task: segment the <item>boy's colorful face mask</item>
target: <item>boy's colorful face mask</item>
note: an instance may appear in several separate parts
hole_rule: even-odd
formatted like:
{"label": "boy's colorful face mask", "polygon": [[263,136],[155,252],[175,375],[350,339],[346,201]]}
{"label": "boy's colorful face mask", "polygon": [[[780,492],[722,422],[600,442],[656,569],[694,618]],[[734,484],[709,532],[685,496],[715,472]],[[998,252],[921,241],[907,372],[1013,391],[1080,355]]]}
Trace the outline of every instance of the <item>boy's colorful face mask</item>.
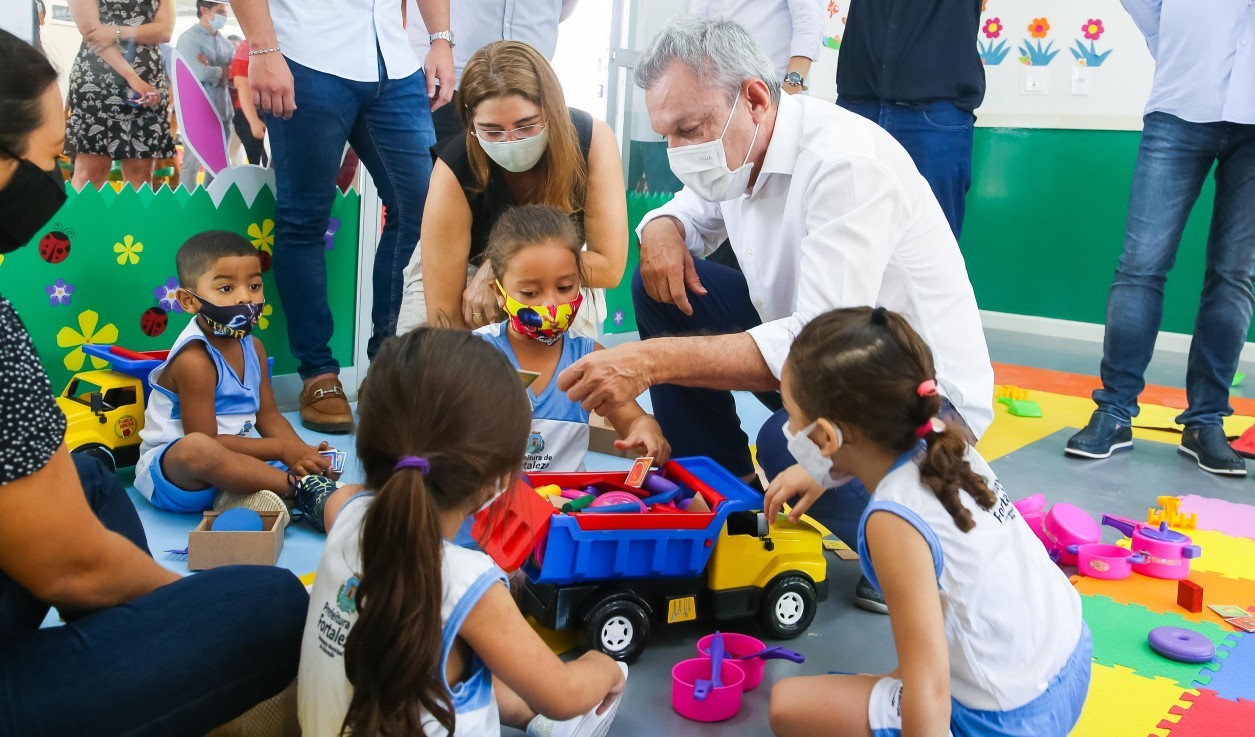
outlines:
{"label": "boy's colorful face mask", "polygon": [[496,285],[505,302],[505,310],[509,314],[512,327],[521,335],[538,341],[546,345],[554,345],[571,326],[582,302],[583,297],[582,292],[572,301],[555,305],[528,306],[512,298],[497,280]]}

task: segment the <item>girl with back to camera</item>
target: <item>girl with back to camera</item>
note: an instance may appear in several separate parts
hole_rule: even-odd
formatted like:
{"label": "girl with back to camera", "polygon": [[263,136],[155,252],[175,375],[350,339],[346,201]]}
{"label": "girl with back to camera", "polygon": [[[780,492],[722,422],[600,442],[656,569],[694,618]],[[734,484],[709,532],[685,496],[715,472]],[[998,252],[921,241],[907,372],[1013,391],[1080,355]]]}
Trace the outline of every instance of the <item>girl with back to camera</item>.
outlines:
{"label": "girl with back to camera", "polygon": [[[524,470],[570,472],[582,470],[589,441],[589,411],[558,389],[555,377],[582,357],[603,347],[591,339],[569,333],[584,300],[581,288],[583,269],[581,242],[573,219],[556,208],[544,205],[524,205],[505,211],[490,234],[485,257],[493,275],[497,306],[508,318],[474,331],[501,350],[518,369],[534,375],[527,391],[532,402],[533,414]],[[671,449],[657,422],[633,400],[606,416],[621,439],[614,443],[619,450],[636,448],[660,466],[667,460]]]}
{"label": "girl with back to camera", "polygon": [[789,517],[796,520],[838,477],[856,476],[874,495],[859,525],[858,547],[865,576],[882,591],[887,604],[900,666],[886,675],[834,675],[784,679],[774,687],[771,699],[771,724],[776,735],[981,735],[1049,737],[1066,735],[1078,719],[1089,686],[1092,646],[1077,594],[1016,511],[988,465],[954,428],[946,428],[936,417],[941,407],[931,352],[902,316],[882,309],[862,307],[832,311],[813,320],[796,337],[782,375],[782,396],[790,418],[784,430],[797,465],[783,472],[769,487],[765,501],[770,520],[787,500],[801,494]]}
{"label": "girl with back to camera", "polygon": [[465,518],[489,504],[513,483],[528,434],[530,408],[513,369],[500,353],[468,332],[421,328],[385,343],[370,368],[359,397],[358,453],[370,491],[349,499],[337,513],[314,584],[303,646],[298,689],[301,724],[306,735],[498,735],[502,723],[541,737],[594,737],[607,731],[626,681],[626,668],[597,651],[565,664],[556,657],[526,622],[504,585],[505,576],[484,553],[455,547],[450,541]]}

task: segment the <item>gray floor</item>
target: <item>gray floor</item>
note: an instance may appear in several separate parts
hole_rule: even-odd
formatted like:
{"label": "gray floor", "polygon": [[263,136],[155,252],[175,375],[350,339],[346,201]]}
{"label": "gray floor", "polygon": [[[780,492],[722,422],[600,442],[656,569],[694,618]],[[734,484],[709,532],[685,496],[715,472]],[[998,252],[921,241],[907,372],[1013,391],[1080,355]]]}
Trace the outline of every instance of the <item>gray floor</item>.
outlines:
{"label": "gray floor", "polygon": [[[632,669],[627,692],[611,735],[771,735],[767,723],[769,687],[777,679],[794,675],[822,674],[832,670],[851,672],[884,672],[894,667],[896,659],[888,618],[854,609],[850,598],[859,573],[857,563],[830,558],[831,593],[807,634],[783,644],[805,653],[808,662],[799,666],[782,660],[768,663],[763,685],[745,696],[742,712],[730,722],[709,725],[692,722],[677,715],[670,706],[670,669],[677,661],[695,656],[695,640],[714,629],[708,624],[657,627],[648,650]],[[1139,441],[1134,450],[1104,461],[1086,462],[1064,458],[1062,451],[1070,431],[1062,431],[995,461],[992,466],[1014,499],[1042,491],[1051,502],[1071,502],[1096,515],[1111,513],[1138,518],[1162,495],[1199,494],[1238,502],[1255,503],[1255,480],[1223,480],[1200,471],[1170,445]],[[1022,335],[1003,331],[987,331],[993,361],[1094,375],[1098,372],[1102,346],[1092,342]],[[1146,374],[1149,383],[1183,387],[1186,363],[1184,354],[1158,352]],[[743,423],[752,435],[765,412],[755,409],[753,400],[738,402],[745,416]],[[748,622],[745,628],[727,627],[727,631],[747,631],[761,637]],[[1114,541],[1120,534],[1107,529],[1105,539]]]}

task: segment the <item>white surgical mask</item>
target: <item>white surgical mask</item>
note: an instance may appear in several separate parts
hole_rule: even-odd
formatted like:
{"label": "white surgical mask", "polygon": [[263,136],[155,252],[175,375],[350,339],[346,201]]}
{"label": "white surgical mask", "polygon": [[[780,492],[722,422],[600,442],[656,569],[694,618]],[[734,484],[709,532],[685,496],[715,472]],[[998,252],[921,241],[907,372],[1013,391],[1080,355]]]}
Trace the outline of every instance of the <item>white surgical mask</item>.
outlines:
{"label": "white surgical mask", "polygon": [[[818,445],[810,438],[810,434],[817,427],[818,419],[795,434],[790,433],[787,423],[781,428],[788,442],[786,447],[795,460],[812,479],[817,484],[824,488],[836,488],[849,482],[855,478],[852,474],[834,471],[831,458],[824,455]],[[833,425],[837,437],[838,449],[843,445],[843,436],[839,427]]]}
{"label": "white surgical mask", "polygon": [[530,138],[514,141],[490,142],[476,137],[484,151],[491,159],[505,170],[515,173],[527,171],[534,167],[546,151],[548,136],[546,127],[538,134]]}
{"label": "white surgical mask", "polygon": [[221,30],[227,25],[227,17],[224,15],[214,14],[210,20],[210,25],[216,30]]}
{"label": "white surgical mask", "polygon": [[749,163],[749,153],[752,149],[760,128],[757,124],[742,166],[735,170],[729,169],[723,140],[739,101],[739,91],[723,129],[718,138],[708,142],[667,149],[670,167],[677,178],[686,186],[705,201],[714,202],[728,201],[742,195],[746,190],[753,172],[753,164]]}
{"label": "white surgical mask", "polygon": [[495,492],[490,499],[480,506],[473,514],[479,514],[493,505],[506,491],[508,487],[509,479],[507,478],[503,480],[498,480]]}

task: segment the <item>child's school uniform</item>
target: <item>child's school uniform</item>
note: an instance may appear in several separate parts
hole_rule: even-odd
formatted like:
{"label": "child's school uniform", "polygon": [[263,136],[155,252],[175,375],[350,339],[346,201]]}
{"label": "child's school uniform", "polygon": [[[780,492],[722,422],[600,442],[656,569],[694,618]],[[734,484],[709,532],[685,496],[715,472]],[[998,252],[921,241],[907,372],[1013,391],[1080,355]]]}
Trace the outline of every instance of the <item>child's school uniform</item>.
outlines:
{"label": "child's school uniform", "polygon": [[[996,495],[996,504],[985,511],[965,492],[960,493],[961,502],[971,513],[976,526],[964,534],[931,490],[921,482],[918,465],[905,454],[880,484],[859,524],[859,555],[864,574],[880,589],[864,534],[868,517],[880,511],[895,514],[915,527],[931,547],[942,605],[949,657],[952,701],[951,734],[964,737],[1066,735],[1078,719],[1089,686],[1092,645],[1089,631],[1082,619],[1080,597],[1020,516],[987,463],[970,447],[966,459]],[[884,677],[873,689],[868,713],[875,737],[895,737],[901,733],[902,680]]]}
{"label": "child's school uniform", "polygon": [[[303,733],[308,737],[331,737],[339,734],[354,691],[344,671],[344,649],[349,633],[357,621],[356,593],[361,574],[360,542],[363,523],[375,495],[364,492],[351,498],[339,514],[329,534],[312,590],[302,646],[298,678],[298,711]],[[471,610],[493,584],[506,581],[505,575],[485,553],[465,549],[445,541],[442,547],[441,576],[443,591],[441,602],[442,644],[438,670],[441,682],[449,691],[456,716],[457,735],[499,735],[500,718],[492,687],[492,675],[485,664],[472,654],[469,677],[454,686],[445,681],[447,659],[461,627]],[[448,733],[427,711],[423,711],[423,734],[427,737],[444,737]],[[434,601],[414,604],[434,605]]]}
{"label": "child's school uniform", "polygon": [[[545,471],[572,472],[583,471],[589,440],[589,412],[557,388],[557,377],[562,371],[580,359],[596,350],[596,342],[589,338],[576,336],[568,332],[562,336],[561,354],[554,375],[539,395],[533,393],[530,386],[527,391],[532,404],[533,416],[523,469],[528,472]],[[504,353],[517,370],[521,367],[509,342],[507,321],[478,328],[474,333],[487,340]]]}
{"label": "child's school uniform", "polygon": [[165,362],[153,370],[148,379],[152,388],[145,413],[145,423],[140,435],[142,441],[139,460],[136,466],[135,486],[154,506],[167,511],[193,513],[210,509],[218,489],[184,490],[167,479],[162,468],[162,460],[166,451],[184,436],[179,395],[161,386],[158,379],[183,348],[195,341],[203,343],[216,368],[215,407],[219,434],[247,436],[253,434],[260,403],[261,373],[260,363],[252,335],[240,340],[244,355],[244,375],[242,380],[230,366],[221,352],[214,347],[194,317],[178,337]]}

